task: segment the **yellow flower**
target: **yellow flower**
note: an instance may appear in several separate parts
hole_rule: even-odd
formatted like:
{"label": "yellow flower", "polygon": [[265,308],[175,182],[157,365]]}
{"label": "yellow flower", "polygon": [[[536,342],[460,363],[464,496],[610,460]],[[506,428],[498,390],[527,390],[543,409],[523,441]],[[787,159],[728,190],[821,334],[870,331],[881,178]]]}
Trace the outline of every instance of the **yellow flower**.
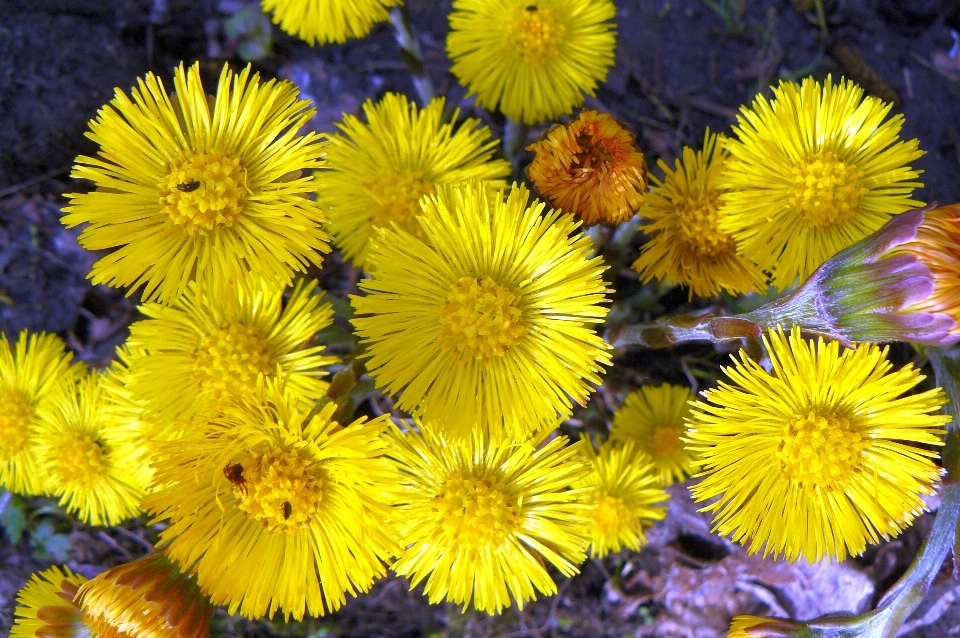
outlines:
{"label": "yellow flower", "polygon": [[525,172],[536,188],[553,206],[579,216],[587,226],[599,222],[615,224],[631,219],[642,204],[646,181],[647,164],[643,155],[636,147],[635,137],[608,114],[586,109],[568,125],[557,124],[547,132],[541,140],[526,148],[537,153]]}
{"label": "yellow flower", "polygon": [[108,408],[110,397],[104,389],[104,372],[91,372],[77,382],[59,386],[39,413],[39,421],[36,432],[39,464],[48,479],[49,492],[60,498],[60,505],[87,525],[112,526],[140,514],[139,505],[146,487],[144,481],[147,476],[142,467],[141,432],[116,419]]}
{"label": "yellow flower", "polygon": [[425,239],[397,230],[384,230],[370,254],[373,277],[358,284],[367,296],[351,298],[357,313],[353,322],[369,356],[367,367],[379,386],[394,395],[402,391],[396,406],[428,421],[442,422],[450,434],[465,435],[475,428],[488,428],[493,437],[508,433],[520,438],[555,422],[556,414],[570,414],[571,399],[583,404],[603,364],[609,364],[609,348],[590,326],[602,322],[607,312],[601,258],[591,256],[593,249],[588,237],[575,232],[578,224],[558,210],[541,215],[543,203],[528,204],[529,192],[523,187],[514,188],[505,202],[499,194],[474,184],[438,189],[438,194],[423,199],[424,214],[418,218]]}
{"label": "yellow flower", "polygon": [[37,411],[47,403],[52,390],[59,384],[71,384],[82,372],[82,364],[71,364],[72,355],[65,351],[65,344],[58,336],[50,334],[30,334],[24,329],[12,347],[5,335],[0,334],[0,425],[0,487],[19,494],[34,496],[43,493],[46,487],[45,477],[38,464],[36,445]]}
{"label": "yellow flower", "polygon": [[426,579],[424,591],[432,604],[445,600],[497,614],[514,599],[519,607],[536,596],[535,590],[548,595],[556,593],[556,585],[544,566],[547,561],[568,577],[578,572],[576,565],[586,559],[584,552],[589,542],[589,523],[585,515],[587,506],[579,502],[591,488],[577,485],[587,476],[587,467],[577,457],[580,445],[567,445],[567,437],[559,436],[537,447],[544,437],[532,441],[490,440],[478,431],[456,439],[445,438],[436,428],[418,425],[420,432],[392,430],[390,454],[397,462],[401,473],[394,511],[400,536],[407,546],[392,570],[410,579],[413,587]]}
{"label": "yellow flower", "polygon": [[867,544],[898,534],[927,508],[920,495],[931,494],[941,472],[931,460],[939,454],[914,444],[941,445],[948,416],[933,413],[947,401],[940,388],[901,397],[924,378],[911,364],[893,373],[886,358],[887,349],[867,344],[840,353],[838,343],[805,342],[795,326],[788,341],[782,330],[771,330],[765,341],[772,362],[771,374],[741,351],[741,359],[725,370],[731,381],[704,393],[705,401],[693,404],[688,435],[689,447],[700,459],[702,481],[690,487],[697,501],[718,500],[703,509],[715,513],[715,530],[747,545],[747,551],[817,561],[826,558],[840,560],[863,552]]}
{"label": "yellow flower", "polygon": [[644,283],[656,278],[678,283],[689,288],[690,297],[716,295],[722,290],[735,294],[766,290],[766,277],[754,263],[737,253],[737,244],[731,235],[720,228],[719,199],[722,192],[718,185],[718,178],[729,156],[722,148],[724,136],[712,134],[707,130],[702,150],[695,152],[689,147],[684,147],[682,160],[676,159],[674,171],[662,160],[658,160],[658,167],[666,174],[662,181],[654,176],[642,215],[648,221],[640,227],[651,238],[642,246],[641,255],[631,267],[639,272]]}
{"label": "yellow flower", "polygon": [[67,567],[62,568],[54,566],[33,574],[30,580],[20,591],[17,596],[17,605],[14,611],[14,623],[11,629],[10,638],[36,638],[40,637],[61,638],[90,638],[92,629],[84,623],[81,609],[73,602],[80,585],[88,580],[84,577],[74,573]]}
{"label": "yellow flower", "polygon": [[272,21],[287,33],[300,38],[311,44],[344,43],[349,38],[362,38],[369,34],[375,24],[389,20],[388,8],[402,4],[402,0],[260,0],[264,12],[273,12]]}
{"label": "yellow flower", "polygon": [[628,395],[621,409],[614,414],[610,435],[611,440],[634,443],[640,451],[649,456],[662,484],[667,485],[685,480],[694,470],[693,456],[684,446],[682,439],[687,429],[684,419],[689,415],[688,401],[694,397],[688,388],[670,384],[663,384],[659,386],[644,386]]}
{"label": "yellow flower", "polygon": [[606,79],[608,69],[613,65],[616,40],[615,26],[612,21],[617,11],[612,0],[454,0],[446,51],[453,62],[451,71],[484,108],[497,109],[510,118],[532,125],[570,112],[583,103],[583,93],[593,95],[598,84]]}
{"label": "yellow flower", "polygon": [[340,251],[357,266],[363,267],[375,227],[390,228],[393,222],[408,233],[423,236],[415,217],[421,213],[419,201],[423,195],[435,194],[437,184],[453,184],[473,179],[487,182],[492,189],[505,187],[502,178],[510,173],[510,165],[506,161],[492,158],[497,141],[491,141],[488,127],[478,127],[479,119],[469,118],[456,128],[458,109],[448,120],[443,116],[444,98],[433,99],[425,109],[419,109],[403,95],[388,92],[378,103],[366,102],[364,108],[367,124],[347,113],[339,127],[343,134],[331,136],[326,157],[330,169],[315,173],[320,203],[327,207],[331,232]]}
{"label": "yellow flower", "polygon": [[215,97],[208,97],[201,84],[198,63],[186,71],[182,65],[174,73],[174,94],[170,96],[160,80],[150,72],[129,97],[121,91],[91,122],[89,137],[100,146],[99,157],[78,156],[72,177],[92,180],[98,189],[86,194],[70,194],[63,221],[68,227],[89,223],[80,236],[81,245],[91,250],[117,249],[94,264],[90,277],[94,283],[143,289],[144,299],[170,302],[182,293],[189,281],[211,282],[216,290],[228,289],[251,270],[279,287],[291,283],[292,272],[320,262],[318,251],[328,251],[320,206],[308,198],[313,182],[300,171],[321,167],[323,146],[315,133],[299,136],[295,133],[314,113],[292,84],[273,80],[261,84],[249,66],[237,76],[225,64]]}
{"label": "yellow flower", "polygon": [[624,548],[638,550],[647,542],[644,530],[655,521],[664,519],[666,508],[656,505],[668,499],[668,494],[660,487],[659,478],[650,458],[631,442],[623,444],[611,440],[603,443],[597,451],[589,441],[585,441],[581,449],[593,472],[580,485],[588,486],[590,490],[584,500],[590,507],[589,516],[591,523],[591,555],[600,558]]}
{"label": "yellow flower", "polygon": [[366,592],[385,571],[385,562],[399,551],[390,526],[387,488],[398,480],[392,463],[382,457],[387,443],[380,438],[388,417],[342,425],[331,419],[337,405],[330,403],[313,415],[313,402],[302,403],[285,391],[281,381],[268,380],[259,384],[255,394],[235,398],[222,406],[215,417],[162,448],[155,463],[159,490],[145,498],[144,505],[156,519],[169,525],[159,535],[164,554],[195,574],[200,587],[214,602],[251,619],[282,612],[285,617],[321,616],[344,605],[347,593]]}
{"label": "yellow flower", "polygon": [[324,393],[328,384],[318,378],[326,374],[324,368],[338,359],[322,355],[323,346],[305,347],[317,333],[331,323],[333,313],[330,305],[322,302],[322,295],[313,294],[318,283],[299,281],[285,304],[282,291],[254,276],[238,285],[215,294],[203,292],[194,284],[188,285],[184,294],[174,305],[144,304],[139,310],[149,318],[132,324],[127,344],[130,351],[127,388],[164,422],[194,417],[216,403],[226,391],[242,392],[255,390],[259,374],[274,378],[279,372],[288,376],[287,388],[305,401],[318,400]]}
{"label": "yellow flower", "polygon": [[81,585],[77,598],[84,615],[84,622],[100,637],[173,638],[206,638],[209,634],[209,626],[214,606],[200,591],[195,579],[180,572],[174,564],[161,554],[153,554],[112,568]]}
{"label": "yellow flower", "polygon": [[758,95],[751,108],[743,106],[734,131],[740,139],[727,142],[730,155],[720,179],[722,209],[720,229],[736,238],[741,252],[772,273],[774,285],[780,290],[808,277],[826,259],[879,228],[893,215],[923,204],[910,198],[920,172],[907,165],[923,155],[915,139],[905,143],[898,138],[905,118],[901,113],[883,122],[893,105],[865,95],[861,88],[848,81],[835,86],[829,76],[823,86],[809,77],[800,85],[782,81],[771,101]]}

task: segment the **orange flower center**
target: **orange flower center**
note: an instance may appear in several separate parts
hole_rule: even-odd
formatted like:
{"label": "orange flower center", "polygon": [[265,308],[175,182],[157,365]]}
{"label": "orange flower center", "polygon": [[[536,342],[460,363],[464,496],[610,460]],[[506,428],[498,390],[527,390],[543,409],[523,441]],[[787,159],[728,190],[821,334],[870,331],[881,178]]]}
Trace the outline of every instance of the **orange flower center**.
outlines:
{"label": "orange flower center", "polygon": [[423,170],[398,169],[394,172],[373,178],[365,187],[375,198],[377,208],[372,221],[373,226],[391,229],[391,223],[395,223],[403,230],[418,237],[422,237],[422,230],[416,218],[421,212],[419,201],[424,195],[435,194],[434,184],[425,178]]}
{"label": "orange flower center", "polygon": [[270,374],[273,350],[264,335],[257,329],[238,322],[229,322],[203,336],[193,355],[195,363],[194,379],[200,384],[204,391],[216,393],[224,391],[228,386],[243,385],[249,386],[256,382],[258,374]]}
{"label": "orange flower center", "polygon": [[777,456],[786,478],[797,483],[808,489],[819,487],[835,491],[844,489],[855,474],[860,472],[863,451],[869,446],[851,420],[846,417],[820,413],[814,408],[806,413],[789,420],[783,425],[781,433],[782,439],[778,447]]}
{"label": "orange flower center", "polygon": [[246,458],[225,468],[224,473],[232,485],[238,508],[260,523],[270,532],[293,532],[308,524],[317,513],[321,502],[325,483],[324,471],[317,462],[296,450],[270,449],[264,453]]}
{"label": "orange flower center", "polygon": [[34,414],[33,406],[22,393],[12,390],[5,390],[0,395],[0,404],[3,408],[0,412],[0,461],[8,461],[21,452],[29,442]]}
{"label": "orange flower center", "polygon": [[506,23],[504,33],[504,52],[515,56],[532,66],[537,67],[557,55],[566,29],[556,18],[550,9],[540,6],[539,0],[529,0],[518,13]]}
{"label": "orange flower center", "polygon": [[845,163],[834,152],[826,151],[812,154],[798,164],[794,169],[794,184],[789,200],[791,205],[803,219],[809,222],[817,229],[822,229],[841,223],[859,212],[861,199],[869,191],[863,184],[864,173],[854,165]]}
{"label": "orange flower center", "polygon": [[577,134],[576,143],[580,150],[575,155],[576,167],[571,163],[571,173],[579,173],[581,169],[601,168],[616,159],[616,153],[608,148],[604,142],[603,138],[600,138],[591,131],[583,130]]}
{"label": "orange flower center", "polygon": [[505,289],[488,276],[483,278],[463,277],[454,286],[440,309],[441,332],[439,338],[441,347],[455,350],[460,353],[462,364],[471,359],[487,361],[492,357],[502,357],[508,349],[517,344],[525,333],[518,297]]}
{"label": "orange flower center", "polygon": [[655,457],[661,457],[672,456],[682,449],[682,445],[680,438],[681,430],[677,428],[668,426],[659,426],[654,428],[650,438],[650,443],[652,451]]}
{"label": "orange flower center", "polygon": [[248,192],[246,171],[238,159],[215,150],[208,152],[182,151],[177,159],[168,166],[166,174],[158,186],[158,196],[163,210],[167,213],[172,224],[181,227],[191,236],[198,234],[204,237],[222,228],[231,226],[243,210]]}
{"label": "orange flower center", "polygon": [[452,477],[446,484],[438,498],[439,509],[438,516],[445,538],[454,545],[477,551],[486,548],[496,548],[517,530],[520,512],[517,500],[501,477],[466,478]]}

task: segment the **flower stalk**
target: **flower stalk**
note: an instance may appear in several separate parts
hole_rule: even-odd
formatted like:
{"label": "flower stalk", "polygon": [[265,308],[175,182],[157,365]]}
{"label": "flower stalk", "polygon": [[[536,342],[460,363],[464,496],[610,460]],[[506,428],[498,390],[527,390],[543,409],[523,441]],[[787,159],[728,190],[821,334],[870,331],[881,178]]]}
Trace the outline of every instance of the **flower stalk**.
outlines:
{"label": "flower stalk", "polygon": [[400,49],[400,54],[411,73],[413,84],[422,106],[426,107],[434,97],[435,93],[432,82],[426,69],[419,43],[412,31],[409,20],[409,15],[406,4],[389,9],[390,21],[394,29],[395,38]]}

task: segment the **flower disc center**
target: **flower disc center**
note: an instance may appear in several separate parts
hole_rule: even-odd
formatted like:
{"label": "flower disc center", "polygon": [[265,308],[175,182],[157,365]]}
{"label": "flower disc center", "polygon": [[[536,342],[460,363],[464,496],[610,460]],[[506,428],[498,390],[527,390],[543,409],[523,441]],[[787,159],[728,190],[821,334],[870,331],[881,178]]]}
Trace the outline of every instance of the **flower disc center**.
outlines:
{"label": "flower disc center", "polygon": [[9,460],[23,450],[28,445],[34,414],[34,408],[22,393],[14,390],[5,390],[0,395],[0,404],[3,408],[0,412],[0,462]]}
{"label": "flower disc center", "polygon": [[440,309],[441,332],[439,340],[442,347],[455,349],[460,353],[462,363],[472,359],[481,359],[485,362],[494,356],[502,357],[510,347],[517,344],[525,332],[517,296],[503,288],[487,275],[483,278],[463,277],[454,286]]}
{"label": "flower disc center", "polygon": [[504,34],[504,52],[511,53],[536,68],[559,53],[559,47],[566,30],[565,26],[558,21],[550,9],[540,6],[536,0],[530,0],[515,17],[507,22]]}
{"label": "flower disc center", "polygon": [[802,484],[805,488],[820,487],[831,489],[842,489],[860,469],[862,454],[869,444],[847,417],[818,413],[817,409],[811,409],[808,413],[789,420],[783,426],[777,456],[786,478]]}
{"label": "flower disc center", "polygon": [[57,480],[66,485],[77,485],[87,487],[104,475],[107,463],[105,447],[102,442],[92,435],[84,433],[70,433],[60,438],[51,453],[57,459],[56,463],[51,465],[51,470],[56,476]]}
{"label": "flower disc center", "polygon": [[860,207],[861,198],[869,191],[863,184],[864,173],[854,165],[845,163],[834,152],[826,151],[807,156],[794,170],[794,183],[789,201],[801,217],[820,229],[835,225],[856,214]]}
{"label": "flower disc center", "polygon": [[682,444],[680,439],[681,429],[668,426],[659,426],[654,428],[651,437],[651,447],[654,453],[658,458],[674,455],[682,449]]}
{"label": "flower disc center", "polygon": [[597,135],[598,131],[583,130],[576,136],[576,143],[580,150],[575,155],[577,165],[571,164],[571,173],[576,174],[587,169],[595,170],[605,168],[608,164],[616,159],[616,152],[609,149],[602,138]]}
{"label": "flower disc center", "polygon": [[224,468],[224,473],[233,486],[233,492],[239,509],[264,526],[268,532],[294,532],[310,522],[316,514],[320,506],[325,480],[324,472],[316,461],[297,451],[275,448],[258,455],[253,455]]}
{"label": "flower disc center", "polygon": [[236,322],[228,322],[203,337],[194,353],[195,369],[194,377],[206,391],[223,392],[227,387],[239,384],[249,385],[255,382],[258,374],[270,374],[273,351],[268,341],[258,329]]}
{"label": "flower disc center", "polygon": [[704,192],[690,191],[692,193],[675,198],[674,204],[680,218],[677,228],[682,240],[690,250],[702,258],[712,258],[735,253],[735,244],[732,238],[718,229],[718,210],[719,204],[716,191]]}
{"label": "flower disc center", "polygon": [[246,171],[238,159],[215,150],[207,152],[182,151],[177,159],[169,165],[165,176],[158,186],[158,195],[163,211],[167,213],[172,224],[181,227],[191,236],[195,234],[205,236],[222,228],[231,226],[243,210],[248,192]]}
{"label": "flower disc center", "polygon": [[390,228],[392,222],[397,224],[401,229],[418,237],[422,237],[422,230],[416,218],[421,212],[419,201],[424,195],[435,194],[434,184],[426,179],[422,170],[399,169],[394,172],[374,178],[366,187],[376,199],[378,207],[372,221],[372,225],[384,228]]}
{"label": "flower disc center", "polygon": [[496,548],[510,535],[516,531],[519,517],[519,507],[505,482],[494,477],[472,478],[453,477],[445,485],[439,499],[440,516],[445,536],[451,542],[475,551],[485,548]]}
{"label": "flower disc center", "polygon": [[599,536],[617,535],[623,528],[625,522],[631,519],[630,512],[621,499],[599,491],[595,496],[596,505],[590,514]]}

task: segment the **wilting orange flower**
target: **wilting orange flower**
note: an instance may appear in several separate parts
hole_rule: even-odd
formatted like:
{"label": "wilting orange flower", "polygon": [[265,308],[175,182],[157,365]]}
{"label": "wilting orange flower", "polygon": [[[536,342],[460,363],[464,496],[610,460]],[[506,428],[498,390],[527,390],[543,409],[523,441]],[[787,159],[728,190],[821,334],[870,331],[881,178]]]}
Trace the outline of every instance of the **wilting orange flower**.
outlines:
{"label": "wilting orange flower", "polygon": [[586,109],[568,125],[557,124],[539,141],[526,148],[537,154],[525,171],[538,191],[555,207],[577,215],[588,225],[599,222],[620,223],[632,218],[643,202],[643,192],[646,187],[647,164],[643,155],[637,148],[635,137],[608,114]]}

